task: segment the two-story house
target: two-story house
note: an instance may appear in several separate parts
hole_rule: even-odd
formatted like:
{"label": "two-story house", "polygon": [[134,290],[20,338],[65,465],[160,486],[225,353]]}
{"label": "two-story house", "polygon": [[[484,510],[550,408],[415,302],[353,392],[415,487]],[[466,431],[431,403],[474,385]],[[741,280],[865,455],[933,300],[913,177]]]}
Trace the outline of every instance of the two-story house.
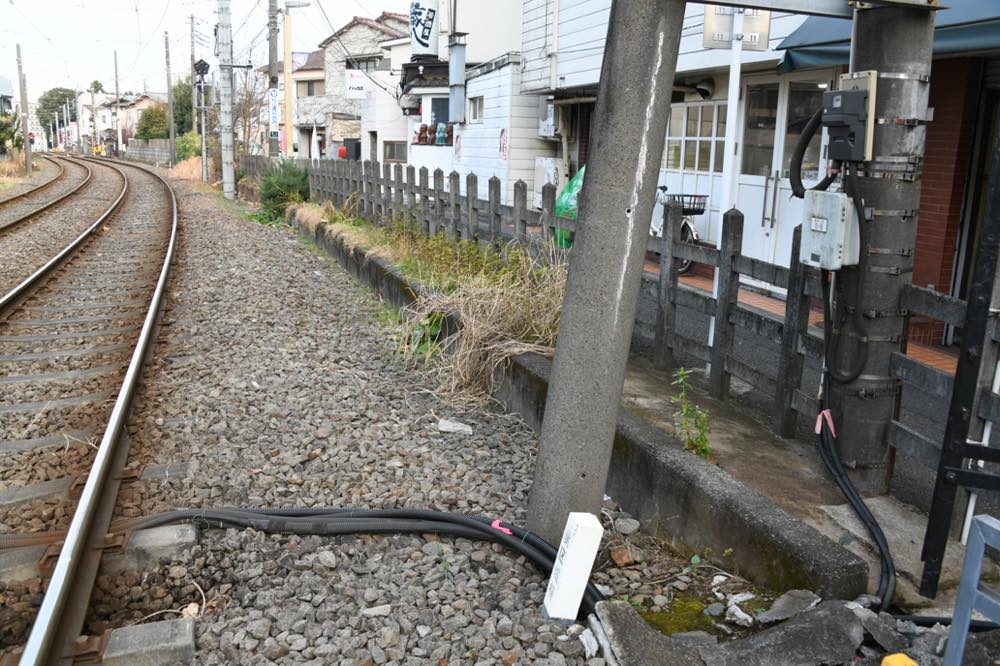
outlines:
{"label": "two-story house", "polygon": [[381,47],[382,42],[406,36],[408,28],[408,16],[385,11],[379,16],[372,19],[357,16],[332,34],[319,45],[324,55],[325,93],[324,108],[325,118],[324,129],[328,155],[349,140],[361,139],[361,111],[363,96],[348,91],[349,81],[356,90],[359,79],[364,81],[375,72],[388,66],[388,62],[382,63],[386,54]]}
{"label": "two-story house", "polygon": [[0,76],[0,113],[9,113],[13,108],[14,89],[11,80],[3,76]]}

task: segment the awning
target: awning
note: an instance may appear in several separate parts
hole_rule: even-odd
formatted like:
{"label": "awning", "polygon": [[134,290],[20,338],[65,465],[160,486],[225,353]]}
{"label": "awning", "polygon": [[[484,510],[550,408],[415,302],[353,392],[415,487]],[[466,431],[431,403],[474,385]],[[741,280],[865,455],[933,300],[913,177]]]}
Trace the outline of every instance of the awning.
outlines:
{"label": "awning", "polygon": [[[935,11],[935,28],[933,50],[935,55],[957,54],[996,50],[1000,49],[1000,10],[995,3],[982,0],[946,0],[947,8]],[[787,51],[776,69],[780,73],[845,64],[849,63],[850,41],[852,26],[850,21],[824,17],[809,17],[775,48]]]}

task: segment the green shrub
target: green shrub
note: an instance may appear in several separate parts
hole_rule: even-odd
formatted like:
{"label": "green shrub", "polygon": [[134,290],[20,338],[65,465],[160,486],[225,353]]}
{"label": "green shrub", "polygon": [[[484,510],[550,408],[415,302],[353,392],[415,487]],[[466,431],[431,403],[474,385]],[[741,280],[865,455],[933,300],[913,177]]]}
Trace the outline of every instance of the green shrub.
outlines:
{"label": "green shrub", "polygon": [[260,202],[262,211],[267,215],[276,219],[284,219],[287,207],[290,203],[300,203],[309,200],[309,188],[308,177],[305,171],[298,168],[290,161],[283,161],[270,167],[261,178],[260,189]]}
{"label": "green shrub", "polygon": [[201,147],[201,139],[200,134],[192,131],[179,136],[176,141],[176,158],[178,162],[182,161],[190,157],[200,155]]}

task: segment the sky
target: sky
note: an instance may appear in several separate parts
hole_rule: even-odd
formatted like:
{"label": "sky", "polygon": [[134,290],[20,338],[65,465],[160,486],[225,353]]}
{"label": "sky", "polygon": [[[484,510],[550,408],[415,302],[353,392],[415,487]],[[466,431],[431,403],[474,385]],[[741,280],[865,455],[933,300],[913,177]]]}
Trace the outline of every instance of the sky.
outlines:
{"label": "sky", "polygon": [[[0,0],[0,74],[17,83],[15,44],[20,43],[29,99],[35,101],[44,91],[57,86],[85,89],[97,78],[108,92],[114,92],[114,50],[118,51],[119,91],[147,91],[163,93],[166,89],[164,30],[169,33],[172,77],[175,81],[190,71],[190,15],[195,17],[196,59],[205,59],[217,73],[213,37],[218,0]],[[293,51],[312,52],[332,32],[319,6],[337,29],[356,16],[374,17],[385,11],[407,12],[410,0],[311,0],[308,7],[291,9]],[[264,65],[267,60],[267,0],[230,0],[236,64]],[[279,60],[283,42],[279,34]]]}

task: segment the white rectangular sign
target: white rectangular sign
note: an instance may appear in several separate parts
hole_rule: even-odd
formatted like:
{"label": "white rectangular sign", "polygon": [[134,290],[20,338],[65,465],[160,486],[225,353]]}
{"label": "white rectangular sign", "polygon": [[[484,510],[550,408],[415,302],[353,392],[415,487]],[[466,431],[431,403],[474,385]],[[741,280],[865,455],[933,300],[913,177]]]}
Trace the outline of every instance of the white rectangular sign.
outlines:
{"label": "white rectangular sign", "polygon": [[583,512],[571,512],[568,517],[561,543],[550,576],[543,604],[544,613],[550,618],[571,621],[576,618],[603,534],[603,528],[595,515]]}
{"label": "white rectangular sign", "polygon": [[270,88],[268,91],[268,123],[270,131],[277,131],[280,125],[279,92],[277,88]]}
{"label": "white rectangular sign", "polygon": [[363,71],[354,69],[347,69],[345,72],[345,99],[365,99],[366,95],[366,76]]}
{"label": "white rectangular sign", "polygon": [[[728,49],[732,47],[733,31],[733,8],[710,5],[704,5],[703,47],[707,49]],[[742,40],[744,50],[767,51],[769,41],[770,19],[770,11],[749,8],[743,10],[743,17]]]}

